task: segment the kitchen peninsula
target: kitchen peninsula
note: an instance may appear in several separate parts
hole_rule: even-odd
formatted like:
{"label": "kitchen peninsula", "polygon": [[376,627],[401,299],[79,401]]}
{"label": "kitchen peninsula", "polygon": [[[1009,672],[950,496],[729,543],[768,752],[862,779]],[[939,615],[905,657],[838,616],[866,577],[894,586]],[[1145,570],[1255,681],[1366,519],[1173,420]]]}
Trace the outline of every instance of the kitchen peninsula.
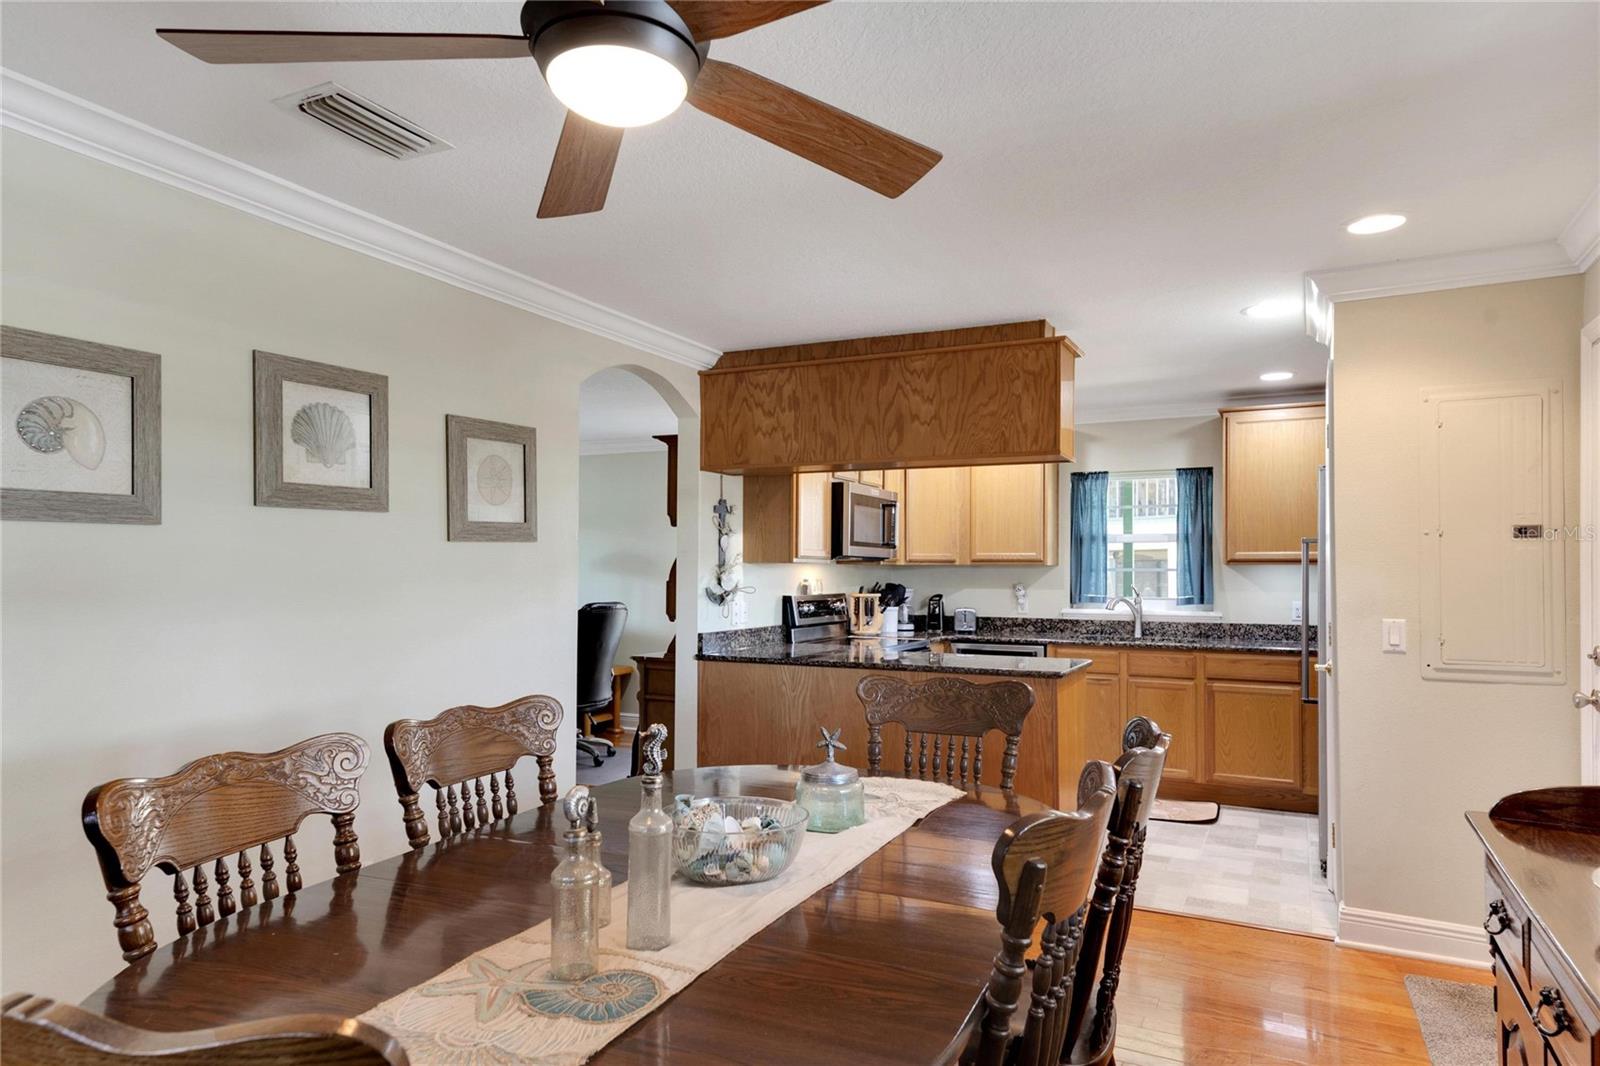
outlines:
{"label": "kitchen peninsula", "polygon": [[[819,727],[843,728],[841,761],[865,767],[866,724],[855,686],[872,672],[903,671],[925,677],[958,676],[977,682],[1019,680],[1034,690],[1035,704],[1026,721],[1019,751],[1017,791],[1054,805],[1071,804],[1077,769],[1088,758],[1113,760],[1120,751],[1121,727],[1133,715],[1148,715],[1173,735],[1161,794],[1174,799],[1202,799],[1261,808],[1315,813],[1318,793],[1316,706],[1301,701],[1298,626],[1150,622],[1137,640],[1128,622],[981,617],[975,636],[987,645],[1045,646],[1044,657],[950,654],[948,633],[932,634],[927,650],[884,651],[873,643],[816,645],[790,644],[779,626],[701,634],[699,655],[699,757],[701,764],[808,761]],[[998,766],[985,766],[985,783],[998,781]]]}

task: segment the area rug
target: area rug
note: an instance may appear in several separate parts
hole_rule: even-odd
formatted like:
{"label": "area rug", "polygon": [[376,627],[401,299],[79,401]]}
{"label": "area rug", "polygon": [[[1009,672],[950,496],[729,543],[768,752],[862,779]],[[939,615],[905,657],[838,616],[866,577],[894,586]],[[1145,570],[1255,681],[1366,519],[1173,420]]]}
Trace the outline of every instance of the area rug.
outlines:
{"label": "area rug", "polygon": [[1421,1029],[1432,1066],[1493,1066],[1497,1058],[1493,996],[1491,987],[1407,974],[1404,981]]}
{"label": "area rug", "polygon": [[1218,821],[1221,809],[1217,803],[1209,801],[1190,801],[1162,799],[1158,797],[1153,804],[1150,817],[1157,820],[1172,822],[1194,824],[1212,824]]}

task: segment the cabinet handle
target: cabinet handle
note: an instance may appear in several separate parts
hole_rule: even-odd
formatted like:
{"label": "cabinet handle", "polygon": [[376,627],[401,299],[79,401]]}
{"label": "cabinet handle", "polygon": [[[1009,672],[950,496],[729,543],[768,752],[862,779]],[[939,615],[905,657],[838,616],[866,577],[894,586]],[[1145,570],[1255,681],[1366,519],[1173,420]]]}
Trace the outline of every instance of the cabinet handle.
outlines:
{"label": "cabinet handle", "polygon": [[[1533,1023],[1540,1033],[1549,1038],[1556,1037],[1571,1029],[1571,1021],[1559,991],[1552,987],[1546,986],[1540,990],[1538,1003],[1533,1012]],[[1547,1029],[1542,1018],[1547,1007],[1550,1011],[1553,1019],[1553,1026]]]}
{"label": "cabinet handle", "polygon": [[[1506,905],[1503,900],[1494,900],[1489,907],[1489,915],[1483,923],[1483,928],[1491,935],[1496,935],[1505,931],[1513,925]],[[1498,920],[1498,927],[1490,926]]]}

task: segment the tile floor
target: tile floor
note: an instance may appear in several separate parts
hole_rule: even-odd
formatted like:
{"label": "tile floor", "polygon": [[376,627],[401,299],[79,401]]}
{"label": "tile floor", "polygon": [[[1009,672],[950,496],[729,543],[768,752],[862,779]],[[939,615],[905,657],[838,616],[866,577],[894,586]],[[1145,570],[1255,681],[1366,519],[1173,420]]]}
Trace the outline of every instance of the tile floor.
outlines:
{"label": "tile floor", "polygon": [[1316,816],[1224,806],[1217,824],[1205,825],[1150,821],[1136,904],[1141,908],[1229,921],[1332,938],[1336,928],[1336,905],[1319,867]]}

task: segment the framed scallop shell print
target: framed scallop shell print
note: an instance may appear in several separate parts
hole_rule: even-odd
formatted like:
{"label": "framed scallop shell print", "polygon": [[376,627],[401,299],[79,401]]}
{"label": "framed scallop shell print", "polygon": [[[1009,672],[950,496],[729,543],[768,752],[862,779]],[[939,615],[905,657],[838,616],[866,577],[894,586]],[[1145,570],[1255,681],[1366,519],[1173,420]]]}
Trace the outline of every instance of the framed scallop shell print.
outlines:
{"label": "framed scallop shell print", "polygon": [[536,429],[454,415],[446,415],[447,486],[447,537],[453,541],[536,541],[536,500],[535,495]]}
{"label": "framed scallop shell print", "polygon": [[255,351],[255,499],[256,505],[366,511],[388,511],[387,376],[263,352]]}
{"label": "framed scallop shell print", "polygon": [[160,523],[160,359],[159,355],[12,327],[0,327],[0,403],[4,408],[4,424],[0,428],[0,515],[3,519],[138,524]]}

